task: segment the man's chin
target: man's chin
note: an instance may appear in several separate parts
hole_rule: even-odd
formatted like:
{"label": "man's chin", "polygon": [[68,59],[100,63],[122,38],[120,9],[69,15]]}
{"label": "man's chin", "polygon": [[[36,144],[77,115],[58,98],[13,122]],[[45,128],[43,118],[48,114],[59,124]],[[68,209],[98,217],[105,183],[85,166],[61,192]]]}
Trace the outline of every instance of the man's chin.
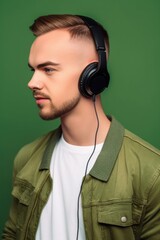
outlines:
{"label": "man's chin", "polygon": [[40,112],[39,115],[41,118],[41,119],[46,120],[52,120],[55,119],[48,114],[45,114]]}
{"label": "man's chin", "polygon": [[39,112],[39,117],[40,115],[41,119],[46,120],[50,121],[48,120],[53,120],[59,117],[59,116],[49,114],[45,113]]}

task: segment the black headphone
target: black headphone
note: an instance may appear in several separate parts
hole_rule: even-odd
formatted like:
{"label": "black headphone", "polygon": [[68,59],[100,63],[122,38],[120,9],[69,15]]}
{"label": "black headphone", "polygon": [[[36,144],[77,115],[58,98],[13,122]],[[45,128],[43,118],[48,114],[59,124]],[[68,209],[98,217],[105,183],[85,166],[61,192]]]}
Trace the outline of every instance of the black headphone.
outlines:
{"label": "black headphone", "polygon": [[89,98],[100,93],[106,88],[107,88],[109,84],[110,76],[107,69],[106,50],[105,46],[104,35],[102,29],[102,27],[94,20],[88,17],[84,16],[80,16],[78,15],[84,22],[91,32],[95,45],[98,55],[98,62],[94,62],[87,65],[81,74],[79,81],[79,90],[81,94],[85,97]]}

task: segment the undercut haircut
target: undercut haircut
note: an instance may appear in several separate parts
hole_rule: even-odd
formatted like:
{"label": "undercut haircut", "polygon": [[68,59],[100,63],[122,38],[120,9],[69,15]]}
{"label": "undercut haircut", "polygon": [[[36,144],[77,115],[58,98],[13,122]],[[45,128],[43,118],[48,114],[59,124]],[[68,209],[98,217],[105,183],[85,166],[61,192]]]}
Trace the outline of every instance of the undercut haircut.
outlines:
{"label": "undercut haircut", "polygon": [[[68,14],[52,14],[54,15],[49,15],[41,16],[34,20],[34,23],[29,27],[33,34],[37,37],[54,30],[61,29],[66,29],[70,34],[71,38],[81,38],[93,40],[91,33],[89,29],[84,22],[79,16]],[[96,23],[99,24],[102,30],[104,36],[105,44],[106,42],[106,47],[109,53],[109,37],[107,32],[100,23]]]}

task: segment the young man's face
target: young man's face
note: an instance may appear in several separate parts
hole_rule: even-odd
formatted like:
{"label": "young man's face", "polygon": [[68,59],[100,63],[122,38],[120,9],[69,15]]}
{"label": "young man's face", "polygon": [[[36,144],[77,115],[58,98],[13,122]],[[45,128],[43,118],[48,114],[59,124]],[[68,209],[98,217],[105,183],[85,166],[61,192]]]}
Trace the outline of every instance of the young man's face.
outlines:
{"label": "young man's face", "polygon": [[78,88],[78,83],[80,75],[83,70],[89,63],[93,61],[97,58],[93,43],[89,40],[71,39],[69,33],[65,30],[55,30],[40,36],[36,38],[31,47],[29,58],[29,64],[34,73],[28,85],[33,92],[37,104],[40,110],[40,116],[44,119],[53,119],[58,117],[62,117],[72,111],[75,111],[75,109],[78,105],[81,98]]}

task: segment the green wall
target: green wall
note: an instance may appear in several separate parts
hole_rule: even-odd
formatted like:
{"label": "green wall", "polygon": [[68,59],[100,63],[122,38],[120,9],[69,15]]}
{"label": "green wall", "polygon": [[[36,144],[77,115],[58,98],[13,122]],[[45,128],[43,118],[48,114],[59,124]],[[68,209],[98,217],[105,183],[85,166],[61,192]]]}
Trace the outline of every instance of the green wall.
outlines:
{"label": "green wall", "polygon": [[27,83],[30,78],[31,74],[27,66],[29,50],[33,37],[27,28],[37,16],[41,15],[55,13],[70,13],[88,15],[100,21],[108,30],[110,36],[111,46],[110,56],[108,66],[111,76],[111,82],[110,87],[107,91],[103,93],[103,101],[105,110],[107,114],[112,114],[119,120],[129,129],[159,148],[160,146],[160,95],[159,91],[160,87],[160,14],[160,0],[101,0],[97,1],[75,0],[16,0],[12,1],[6,0],[0,0],[0,51],[1,55],[0,60],[1,81],[0,102],[0,127],[1,138],[0,143],[0,187],[1,191],[0,196],[0,232],[7,217],[10,200],[13,160],[19,148],[30,141],[55,127],[59,122],[47,122],[43,121],[39,118],[37,109],[33,100],[31,93],[27,88]]}

